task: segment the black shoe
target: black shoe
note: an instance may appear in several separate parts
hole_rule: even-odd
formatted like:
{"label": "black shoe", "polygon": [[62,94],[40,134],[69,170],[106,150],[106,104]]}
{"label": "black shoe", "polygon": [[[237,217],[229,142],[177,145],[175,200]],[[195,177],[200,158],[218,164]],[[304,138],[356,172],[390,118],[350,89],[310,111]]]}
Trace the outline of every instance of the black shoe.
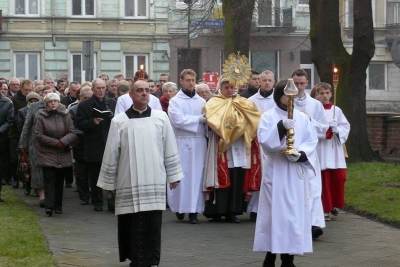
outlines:
{"label": "black shoe", "polygon": [[263,267],[275,267],[276,254],[270,253],[272,252],[267,252],[267,253],[264,260],[263,265]]}
{"label": "black shoe", "polygon": [[45,212],[49,218],[50,217],[53,215],[53,210],[51,209],[46,208]]}
{"label": "black shoe", "polygon": [[68,183],[64,186],[67,188],[72,188],[72,184]]}
{"label": "black shoe", "polygon": [[338,216],[339,212],[337,208],[333,208],[335,209],[332,209],[331,214],[335,216]]}
{"label": "black shoe", "polygon": [[80,203],[80,205],[89,205],[89,200],[81,200]]}
{"label": "black shoe", "polygon": [[179,221],[182,221],[184,219],[185,215],[184,213],[178,213],[177,211],[176,216]]}
{"label": "black shoe", "polygon": [[240,223],[240,219],[235,215],[230,215],[232,216],[227,216],[226,218],[226,222],[236,223]]}
{"label": "black shoe", "polygon": [[198,224],[197,213],[190,213],[189,216],[189,223],[192,224]]}
{"label": "black shoe", "polygon": [[293,262],[294,260],[294,255],[286,254],[281,254],[281,260],[282,262],[281,267],[296,267]]}
{"label": "black shoe", "polygon": [[56,209],[54,210],[55,214],[63,214],[63,212],[61,208]]}
{"label": "black shoe", "polygon": [[99,212],[103,211],[103,207],[101,206],[95,206],[94,209],[94,211]]}
{"label": "black shoe", "polygon": [[251,222],[256,222],[257,217],[257,213],[253,212],[251,212],[249,218]]}
{"label": "black shoe", "polygon": [[312,230],[312,236],[313,240],[318,239],[322,234],[323,236],[323,231],[321,227],[316,226],[312,226],[311,232]]}
{"label": "black shoe", "polygon": [[45,200],[40,200],[39,203],[40,208],[45,208]]}
{"label": "black shoe", "polygon": [[209,218],[209,222],[221,222],[221,216],[215,216],[210,219]]}

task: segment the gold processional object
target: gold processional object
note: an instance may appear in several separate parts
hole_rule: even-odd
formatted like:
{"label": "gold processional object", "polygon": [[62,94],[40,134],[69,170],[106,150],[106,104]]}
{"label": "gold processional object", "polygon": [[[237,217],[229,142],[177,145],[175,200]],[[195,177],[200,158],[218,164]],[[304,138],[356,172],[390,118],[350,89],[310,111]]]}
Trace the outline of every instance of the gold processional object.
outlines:
{"label": "gold processional object", "polygon": [[230,84],[233,85],[236,90],[248,83],[251,76],[251,67],[249,61],[245,55],[241,55],[239,51],[238,53],[231,53],[225,61],[223,67],[223,78],[229,81]]}
{"label": "gold processional object", "polygon": [[[288,97],[288,101],[287,108],[288,119],[293,119],[294,102],[294,98],[298,93],[298,89],[294,83],[293,79],[289,78],[287,83],[284,89],[284,94]],[[287,147],[282,152],[283,154],[288,155],[293,155],[298,153],[297,149],[294,148],[295,136],[294,128],[291,128],[287,130],[286,139],[286,143]]]}

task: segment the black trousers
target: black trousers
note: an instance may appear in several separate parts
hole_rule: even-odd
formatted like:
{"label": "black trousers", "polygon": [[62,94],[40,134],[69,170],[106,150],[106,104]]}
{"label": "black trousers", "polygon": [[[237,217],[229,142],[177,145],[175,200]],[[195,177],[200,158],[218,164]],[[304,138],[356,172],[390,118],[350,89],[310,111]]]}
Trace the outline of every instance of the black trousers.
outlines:
{"label": "black trousers", "polygon": [[70,167],[69,172],[68,170],[65,174],[65,183],[68,184],[72,185],[73,183],[73,169],[71,168]]}
{"label": "black trousers", "polygon": [[152,265],[159,265],[161,249],[161,235],[162,211],[159,210],[155,211],[150,211],[127,214],[122,215],[118,215],[118,237],[120,261],[122,262],[128,259],[132,262],[130,266],[139,267],[148,267]]}
{"label": "black trousers", "polygon": [[8,171],[9,165],[9,153],[7,153],[8,151],[9,146],[8,141],[8,137],[5,135],[1,135],[0,138],[0,185],[0,194],[1,192],[2,186],[2,182],[5,181],[7,181],[9,177]]}
{"label": "black trousers", "polygon": [[77,188],[80,200],[83,201],[89,201],[90,197],[89,185],[88,174],[88,164],[82,161],[76,160],[74,166],[76,181]]}
{"label": "black trousers", "polygon": [[10,137],[9,140],[9,155],[8,153],[9,159],[9,165],[7,181],[8,183],[14,180],[15,184],[18,180],[17,173],[18,160],[17,149],[18,143],[18,139],[13,137]]}
{"label": "black trousers", "polygon": [[45,200],[45,204],[46,208],[53,209],[62,209],[63,192],[64,182],[65,173],[69,171],[70,167],[66,168],[43,167],[44,182]]}
{"label": "black trousers", "polygon": [[102,206],[103,204],[103,192],[101,188],[97,187],[97,183],[100,171],[101,166],[101,162],[88,162],[90,163],[86,163],[87,167],[87,172],[89,184],[91,192],[90,195],[91,195],[92,203],[95,206]]}
{"label": "black trousers", "polygon": [[239,215],[243,213],[243,201],[244,199],[243,188],[245,169],[241,168],[229,168],[229,173],[231,185],[227,188],[221,189],[217,189],[211,194],[210,199],[206,203],[204,215],[210,218],[218,216],[226,216]]}

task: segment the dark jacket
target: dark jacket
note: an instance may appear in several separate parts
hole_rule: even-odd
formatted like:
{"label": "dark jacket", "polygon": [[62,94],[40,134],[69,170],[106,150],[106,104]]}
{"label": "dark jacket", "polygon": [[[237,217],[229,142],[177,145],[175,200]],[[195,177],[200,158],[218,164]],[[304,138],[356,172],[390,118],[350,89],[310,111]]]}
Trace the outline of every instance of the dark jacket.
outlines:
{"label": "dark jacket", "polygon": [[96,96],[92,96],[91,98],[78,104],[78,109],[76,115],[76,125],[83,133],[82,137],[82,141],[84,146],[84,151],[83,155],[86,162],[101,162],[103,155],[110,125],[112,117],[105,119],[97,125],[94,122],[93,111],[93,107],[102,111],[107,110],[114,112],[116,103],[115,100],[106,98],[101,102]]}
{"label": "dark jacket", "polygon": [[252,96],[258,92],[259,88],[257,88],[249,86],[247,89],[240,94],[243,97],[248,98]]}
{"label": "dark jacket", "polygon": [[69,95],[65,96],[63,96],[62,95],[61,100],[60,102],[66,107],[67,107],[71,104],[75,102],[78,99],[75,97],[73,97]]}
{"label": "dark jacket", "polygon": [[[13,125],[14,119],[14,110],[12,101],[8,98],[0,95],[0,138],[3,139],[7,139],[9,128]],[[4,151],[1,151],[0,153],[4,153]]]}
{"label": "dark jacket", "polygon": [[[72,120],[69,114],[63,105],[60,105],[57,110],[49,111],[46,108],[39,111],[36,117],[34,128],[34,133],[36,136],[37,162],[39,166],[61,168],[72,166],[72,159],[70,147],[78,137],[73,133],[74,129]],[[63,147],[59,147],[61,143]]]}
{"label": "dark jacket", "polygon": [[18,111],[15,119],[16,125],[18,131],[18,135],[19,137],[21,133],[23,128],[26,117],[28,112],[29,106],[25,106]]}
{"label": "dark jacket", "polygon": [[83,137],[83,133],[82,131],[78,129],[76,122],[76,115],[79,103],[76,103],[71,106],[70,104],[68,111],[73,121],[75,129],[75,132],[78,138],[77,142],[74,144],[73,149],[73,157],[75,161],[82,162],[84,161],[84,148]]}
{"label": "dark jacket", "polygon": [[15,115],[18,111],[18,110],[26,106],[27,106],[26,96],[25,96],[20,92],[22,91],[18,91],[14,97],[12,97],[12,101],[14,105],[14,109]]}

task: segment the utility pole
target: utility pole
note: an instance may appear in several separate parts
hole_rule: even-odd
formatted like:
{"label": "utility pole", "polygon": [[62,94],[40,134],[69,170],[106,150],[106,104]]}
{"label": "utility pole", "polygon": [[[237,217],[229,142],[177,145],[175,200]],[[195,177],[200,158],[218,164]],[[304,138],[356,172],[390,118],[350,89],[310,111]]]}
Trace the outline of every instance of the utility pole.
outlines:
{"label": "utility pole", "polygon": [[188,14],[187,12],[188,18],[188,25],[187,42],[187,48],[190,49],[191,47],[191,36],[190,38],[191,30],[190,32],[191,24],[191,14],[192,4],[192,0],[184,0],[184,3],[187,4],[188,8]]}

